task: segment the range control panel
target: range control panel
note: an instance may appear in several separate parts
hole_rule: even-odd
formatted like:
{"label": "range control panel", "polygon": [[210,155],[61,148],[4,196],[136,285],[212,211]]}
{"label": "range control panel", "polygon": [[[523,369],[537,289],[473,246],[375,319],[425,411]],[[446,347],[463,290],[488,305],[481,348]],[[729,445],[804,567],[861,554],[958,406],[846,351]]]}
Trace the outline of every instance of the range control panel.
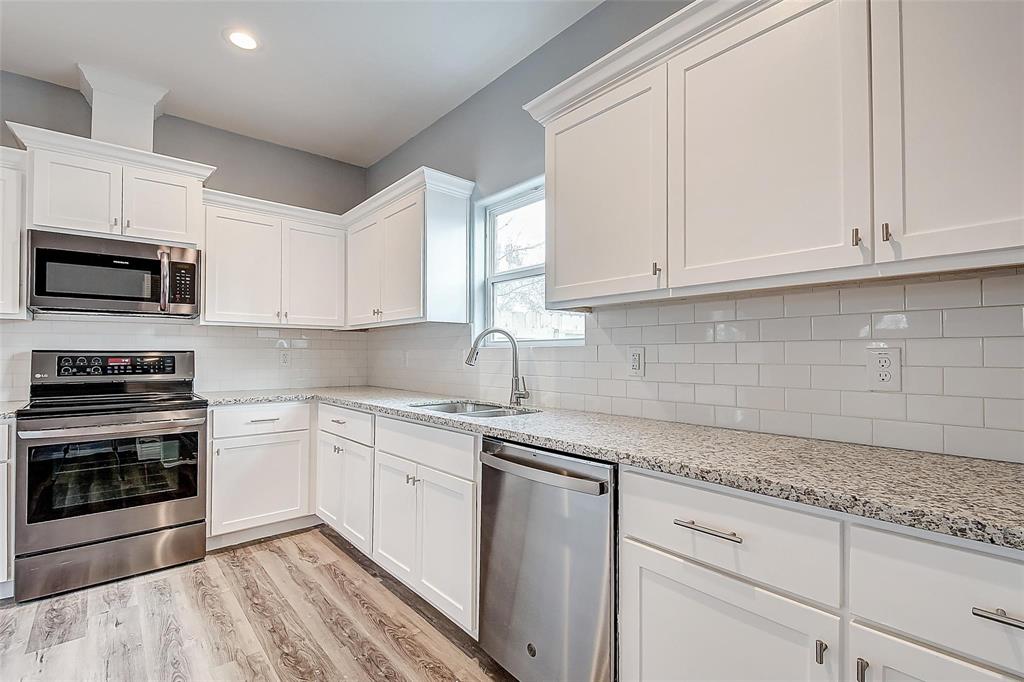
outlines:
{"label": "range control panel", "polygon": [[174,355],[146,356],[118,355],[58,355],[57,359],[56,376],[61,377],[88,376],[141,375],[162,375],[175,373],[175,359]]}

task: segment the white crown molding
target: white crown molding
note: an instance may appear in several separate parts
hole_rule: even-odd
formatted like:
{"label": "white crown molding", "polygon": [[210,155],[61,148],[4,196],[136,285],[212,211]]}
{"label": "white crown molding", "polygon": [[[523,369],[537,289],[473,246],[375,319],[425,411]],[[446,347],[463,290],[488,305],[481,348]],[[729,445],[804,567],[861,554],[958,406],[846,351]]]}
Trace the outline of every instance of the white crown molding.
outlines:
{"label": "white crown molding", "polygon": [[328,227],[341,229],[345,226],[340,215],[280,203],[267,200],[203,188],[203,203],[207,206],[213,206],[260,213]]}
{"label": "white crown molding", "polygon": [[9,168],[19,171],[25,171],[27,164],[27,153],[23,150],[10,147],[0,147],[0,167]]}
{"label": "white crown molding", "polygon": [[105,92],[145,104],[153,108],[153,119],[159,117],[162,112],[163,100],[169,91],[164,88],[147,83],[131,79],[98,67],[81,64],[76,64],[79,75],[79,88],[86,100],[93,106],[94,91]]}
{"label": "white crown molding", "polygon": [[425,189],[438,191],[462,198],[470,198],[476,183],[431,168],[421,167],[360,203],[342,216],[343,223],[347,227],[361,220],[392,202],[416,190]]}
{"label": "white crown molding", "polygon": [[762,6],[778,0],[696,0],[692,3],[606,55],[523,106],[534,119],[543,124],[568,110],[575,108],[617,84],[667,60],[671,55],[690,43],[739,20]]}
{"label": "white crown molding", "polygon": [[31,126],[25,124],[7,121],[7,125],[13,132],[16,138],[27,150],[40,149],[82,156],[129,165],[157,169],[197,178],[204,181],[215,171],[216,167],[192,161],[162,155],[137,149]]}

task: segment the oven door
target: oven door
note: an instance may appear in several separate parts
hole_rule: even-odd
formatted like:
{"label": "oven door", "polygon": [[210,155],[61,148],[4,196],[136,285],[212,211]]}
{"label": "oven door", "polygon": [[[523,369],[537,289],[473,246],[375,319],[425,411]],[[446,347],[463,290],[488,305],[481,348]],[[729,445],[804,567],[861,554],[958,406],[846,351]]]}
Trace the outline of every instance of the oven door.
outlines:
{"label": "oven door", "polygon": [[[155,421],[112,423],[70,424],[63,429],[20,419],[17,425],[16,506],[15,554],[19,556],[89,543],[204,520],[206,503],[206,410],[190,410],[173,413],[150,413],[146,416]],[[95,423],[103,417],[81,418]]]}
{"label": "oven door", "polygon": [[198,315],[198,252],[191,249],[137,242],[70,235],[33,230],[28,232],[31,269],[28,307],[35,311],[86,312],[103,312],[134,315],[168,315],[194,317]]}

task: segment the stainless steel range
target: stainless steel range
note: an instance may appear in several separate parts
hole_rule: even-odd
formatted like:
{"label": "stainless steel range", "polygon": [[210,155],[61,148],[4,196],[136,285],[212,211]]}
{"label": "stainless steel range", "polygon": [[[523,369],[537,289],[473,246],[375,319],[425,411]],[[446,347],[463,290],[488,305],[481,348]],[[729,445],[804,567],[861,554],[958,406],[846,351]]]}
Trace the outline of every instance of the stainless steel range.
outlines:
{"label": "stainless steel range", "polygon": [[194,355],[192,351],[160,352],[36,351],[32,352],[30,404],[16,413],[15,599],[20,602],[198,559],[205,555],[206,464],[207,402],[193,393]]}

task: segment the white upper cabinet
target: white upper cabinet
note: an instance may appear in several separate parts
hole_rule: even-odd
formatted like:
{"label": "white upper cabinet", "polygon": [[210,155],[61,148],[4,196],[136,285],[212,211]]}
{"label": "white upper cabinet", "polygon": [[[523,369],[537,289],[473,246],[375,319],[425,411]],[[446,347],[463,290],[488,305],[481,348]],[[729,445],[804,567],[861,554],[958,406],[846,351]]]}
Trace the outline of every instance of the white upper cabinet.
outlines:
{"label": "white upper cabinet", "polygon": [[663,65],[602,95],[546,126],[546,298],[551,302],[644,291],[665,286],[666,237],[666,69]]}
{"label": "white upper cabinet", "polygon": [[289,324],[339,327],[344,325],[345,233],[338,229],[285,220],[283,224],[283,280],[282,303],[285,322]]}
{"label": "white upper cabinet", "polygon": [[8,122],[10,128],[29,153],[28,188],[28,224],[39,227],[94,232],[173,242],[200,243],[203,232],[202,182],[214,171],[214,167],[99,141]]}
{"label": "white upper cabinet", "polygon": [[346,232],[341,228],[338,216],[210,190],[206,190],[205,283],[204,322],[339,328],[345,325],[345,298]]}
{"label": "white upper cabinet", "polygon": [[[924,2],[892,0],[872,3],[871,31],[875,144],[876,240],[878,261],[891,261],[1021,246],[1024,242],[1024,3],[1013,0],[984,0],[968,2]],[[888,223],[889,235],[882,234],[881,223]]]}
{"label": "white upper cabinet", "polygon": [[422,282],[424,213],[424,192],[416,192],[390,205],[385,209],[381,218],[383,247],[382,256],[380,319],[384,321],[411,319],[421,317],[423,313],[423,286]]}
{"label": "white upper cabinet", "polygon": [[281,297],[281,231],[281,219],[269,216],[212,206],[207,208],[205,264],[205,317],[206,321],[275,324],[282,322]]}
{"label": "white upper cabinet", "polygon": [[20,166],[20,162],[11,161],[9,166],[7,157],[13,154],[20,157],[22,153],[15,150],[2,150],[0,159],[4,164],[0,169],[0,315],[7,316],[24,315],[24,302],[20,282],[22,252],[20,238],[24,217],[24,173],[15,165]]}
{"label": "white upper cabinet", "polygon": [[31,151],[31,221],[33,225],[120,234],[122,225],[122,165],[111,162],[41,150]]}
{"label": "white upper cabinet", "polygon": [[420,168],[367,200],[344,215],[341,220],[349,232],[347,276],[347,321],[352,327],[427,321],[468,322],[469,234],[469,200],[474,183],[427,168]]}
{"label": "white upper cabinet", "polygon": [[141,237],[162,240],[198,243],[201,239],[203,223],[202,183],[199,179],[161,171],[143,168],[125,167],[122,172],[123,186],[123,234],[134,237]]}
{"label": "white upper cabinet", "polygon": [[[783,2],[688,49],[669,61],[668,132],[669,286],[678,287],[871,263],[870,122],[867,3],[863,0],[829,0],[817,3]],[[857,229],[861,239],[855,244],[852,230]]]}
{"label": "white upper cabinet", "polygon": [[365,325],[377,322],[381,301],[382,238],[383,232],[381,223],[374,215],[362,224],[351,227],[348,238],[347,275],[348,281],[346,292],[347,324],[352,325]]}
{"label": "white upper cabinet", "polygon": [[564,308],[1020,264],[1024,254],[1024,2],[996,0],[934,2],[905,0],[711,0],[693,3],[524,106],[546,130],[547,304]]}

